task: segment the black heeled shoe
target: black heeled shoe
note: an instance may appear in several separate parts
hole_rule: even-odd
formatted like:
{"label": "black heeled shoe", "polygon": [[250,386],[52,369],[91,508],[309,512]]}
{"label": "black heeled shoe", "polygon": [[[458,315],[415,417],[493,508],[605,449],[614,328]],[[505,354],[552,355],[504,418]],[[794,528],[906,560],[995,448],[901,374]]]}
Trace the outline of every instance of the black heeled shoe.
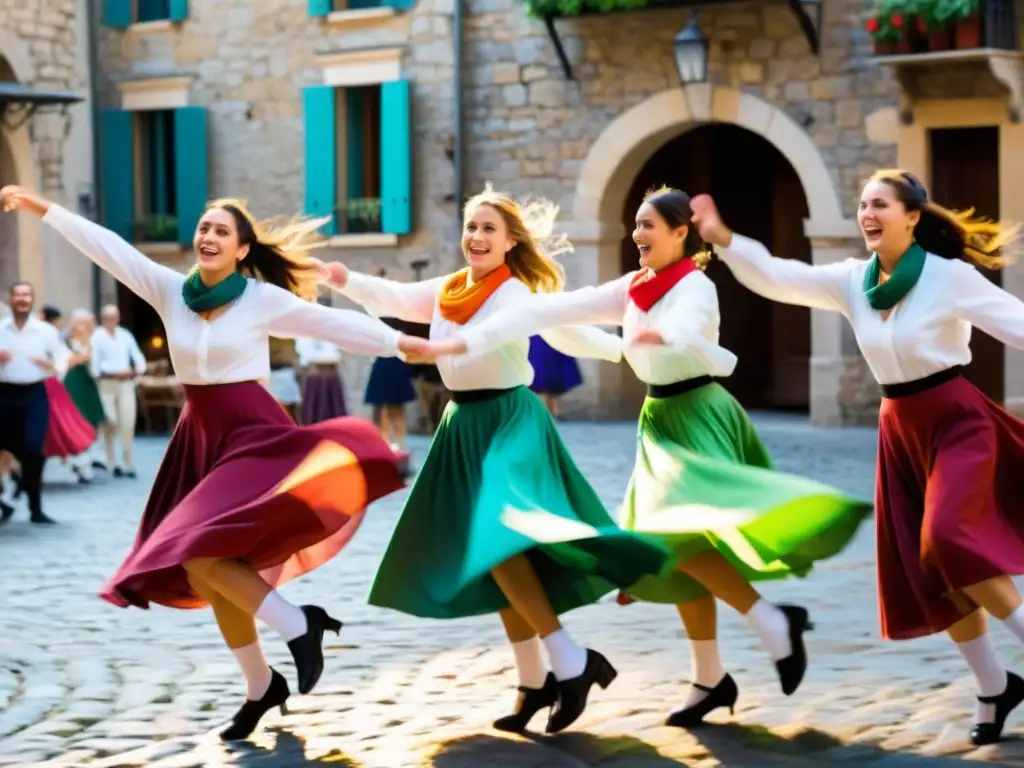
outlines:
{"label": "black heeled shoe", "polygon": [[814,629],[814,625],[809,619],[809,612],[804,607],[789,605],[779,605],[778,608],[785,614],[789,626],[788,630],[791,647],[791,654],[775,663],[782,691],[787,697],[795,692],[803,680],[808,663],[803,634]]}
{"label": "black heeled shoe", "polygon": [[562,681],[557,681],[558,700],[550,715],[545,731],[550,734],[559,732],[573,724],[582,714],[586,707],[588,696],[591,688],[595,683],[605,690],[617,677],[617,671],[603,655],[587,648],[587,660],[583,673],[577,677]]}
{"label": "black heeled shoe", "polygon": [[1007,672],[1007,686],[1003,693],[995,696],[977,697],[981,703],[995,705],[995,721],[991,723],[976,723],[970,731],[970,739],[973,744],[979,746],[999,742],[1008,715],[1024,700],[1024,679],[1012,672]]}
{"label": "black heeled shoe", "polygon": [[243,740],[249,737],[255,729],[264,714],[275,707],[279,707],[282,715],[288,714],[286,702],[290,695],[289,687],[284,677],[271,667],[272,676],[270,684],[266,692],[261,699],[255,701],[247,699],[233,717],[230,725],[219,733],[222,741],[234,741]]}
{"label": "black heeled shoe", "polygon": [[734,714],[734,707],[738,697],[738,687],[732,677],[727,673],[714,688],[692,682],[693,687],[706,693],[706,697],[691,706],[672,712],[665,721],[665,725],[683,728],[691,728],[702,724],[705,717],[715,709],[725,707],[729,709],[730,714]]}
{"label": "black heeled shoe", "polygon": [[[13,515],[15,511],[14,507],[0,499],[0,523],[7,522]],[[0,486],[0,492],[2,492],[2,486]]]}
{"label": "black heeled shoe", "polygon": [[332,631],[337,635],[342,627],[342,622],[329,616],[321,606],[308,605],[300,607],[307,619],[307,633],[288,642],[296,667],[300,694],[307,694],[314,688],[322,674],[324,666],[322,644],[325,631]]}
{"label": "black heeled shoe", "polygon": [[493,726],[496,730],[514,733],[523,733],[531,720],[540,710],[554,706],[558,699],[558,688],[556,680],[553,674],[549,672],[542,688],[537,689],[519,686],[517,699],[513,713],[494,721]]}

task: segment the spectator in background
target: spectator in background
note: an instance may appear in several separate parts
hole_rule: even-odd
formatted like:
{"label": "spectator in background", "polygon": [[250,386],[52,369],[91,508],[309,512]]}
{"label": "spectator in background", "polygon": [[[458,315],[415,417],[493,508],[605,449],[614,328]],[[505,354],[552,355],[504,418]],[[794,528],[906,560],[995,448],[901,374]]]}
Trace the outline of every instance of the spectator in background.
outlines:
{"label": "spectator in background", "polygon": [[581,385],[583,380],[578,363],[574,358],[553,348],[539,336],[535,335],[530,338],[530,343],[528,359],[534,370],[534,378],[530,388],[541,397],[553,417],[560,420],[558,401],[561,396]]}

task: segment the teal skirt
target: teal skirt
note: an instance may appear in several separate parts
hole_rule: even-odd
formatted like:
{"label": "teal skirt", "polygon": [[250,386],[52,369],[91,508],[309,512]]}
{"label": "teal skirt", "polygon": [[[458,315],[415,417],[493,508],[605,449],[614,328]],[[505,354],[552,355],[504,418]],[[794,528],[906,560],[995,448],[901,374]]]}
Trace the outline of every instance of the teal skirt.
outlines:
{"label": "teal skirt", "polygon": [[645,400],[639,420],[637,457],[625,500],[621,523],[624,528],[659,538],[673,553],[672,563],[660,575],[645,577],[627,591],[636,599],[665,603],[685,603],[710,594],[700,583],[673,567],[693,556],[716,548],[751,582],[808,575],[815,562],[837,555],[850,542],[863,520],[870,515],[873,506],[817,481],[775,471],[767,451],[742,407],[722,386],[713,383],[673,397]]}
{"label": "teal skirt", "polygon": [[64,378],[63,383],[76,407],[84,418],[88,422],[95,428],[107,419],[99,393],[98,388],[89,371],[88,363],[82,363],[69,369]]}
{"label": "teal skirt", "polygon": [[369,603],[420,617],[448,619],[495,613],[509,604],[489,572],[514,556],[524,553],[533,565],[556,614],[591,604],[615,589],[628,587],[646,574],[659,573],[669,554],[656,540],[626,532],[617,526],[568,453],[545,406],[524,386],[492,398],[472,403],[448,405],[379,567],[370,594]]}

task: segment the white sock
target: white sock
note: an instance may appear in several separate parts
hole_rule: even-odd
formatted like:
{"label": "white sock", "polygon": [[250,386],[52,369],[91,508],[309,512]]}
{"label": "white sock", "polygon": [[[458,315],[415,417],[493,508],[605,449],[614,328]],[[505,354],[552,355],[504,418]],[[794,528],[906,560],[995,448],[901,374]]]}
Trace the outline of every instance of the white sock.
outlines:
{"label": "white sock", "polygon": [[1004,624],[1019,640],[1024,641],[1024,603],[1002,621]]}
{"label": "white sock", "polygon": [[[957,648],[970,667],[977,681],[980,696],[994,696],[1005,692],[1008,680],[1006,671],[999,659],[988,632],[966,643],[957,643]],[[995,721],[995,705],[977,701],[975,723],[991,723]]]}
{"label": "white sock", "polygon": [[580,676],[585,670],[587,655],[586,649],[576,644],[565,629],[562,628],[541,639],[547,651],[555,677],[561,681],[568,680]]}
{"label": "white sock", "polygon": [[744,616],[747,623],[757,634],[762,644],[769,653],[773,661],[779,661],[791,655],[793,651],[789,636],[789,623],[785,614],[777,607],[761,597]]}
{"label": "white sock", "polygon": [[535,636],[527,640],[511,643],[518,673],[520,686],[533,689],[542,689],[546,680],[548,671],[543,652],[543,644],[539,637]]}
{"label": "white sock", "polygon": [[261,699],[266,693],[269,688],[272,677],[271,669],[262,652],[258,638],[257,641],[249,645],[232,650],[245,678],[247,687],[247,699],[254,701]]}
{"label": "white sock", "polygon": [[308,629],[307,619],[303,611],[286,600],[275,590],[270,590],[256,612],[255,617],[279,633],[286,642],[290,641],[305,634]]}
{"label": "white sock", "polygon": [[[717,639],[709,640],[690,640],[691,656],[691,683],[713,688],[724,678],[725,672],[721,663]],[[709,693],[691,685],[687,698],[683,705],[683,709],[694,706],[705,698]]]}

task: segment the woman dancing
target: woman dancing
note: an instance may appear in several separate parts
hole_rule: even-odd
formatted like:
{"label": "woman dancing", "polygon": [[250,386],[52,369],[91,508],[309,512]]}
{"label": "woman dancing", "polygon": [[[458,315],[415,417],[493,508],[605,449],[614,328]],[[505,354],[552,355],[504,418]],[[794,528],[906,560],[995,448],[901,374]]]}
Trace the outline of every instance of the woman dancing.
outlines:
{"label": "woman dancing", "polygon": [[997,617],[1017,637],[1024,641],[1024,605],[1010,576],[1024,573],[1024,522],[1021,518],[1019,480],[1024,470],[1024,424],[982,394],[960,374],[971,359],[969,344],[972,325],[1017,349],[1024,349],[1024,303],[988,281],[970,262],[989,268],[1002,266],[1002,250],[1016,241],[1017,230],[947,210],[929,201],[925,188],[914,175],[894,169],[876,172],[861,192],[858,220],[872,258],[819,266],[773,257],[762,244],[729,231],[710,196],[694,199],[694,220],[704,239],[720,248],[719,256],[743,285],[768,299],[842,313],[851,323],[861,351],[882,390],[876,492],[877,557],[882,637],[898,641],[947,631],[975,675],[980,693],[971,739],[977,745],[999,741],[1008,714],[1024,700],[1024,679],[1002,667],[987,632],[985,612]]}
{"label": "woman dancing", "polygon": [[627,341],[623,355],[649,390],[640,415],[636,463],[627,491],[622,524],[628,529],[656,535],[674,552],[674,568],[630,586],[629,595],[647,601],[676,604],[691,644],[692,684],[683,706],[670,714],[666,724],[683,727],[696,725],[715,708],[735,706],[739,688],[721,664],[717,641],[716,597],[742,614],[774,661],[784,695],[791,695],[802,681],[807,663],[803,635],[811,626],[806,608],[772,604],[762,598],[750,582],[809,573],[815,561],[835,555],[846,546],[871,507],[820,483],[772,471],[770,457],[743,408],[715,379],[731,375],[738,359],[718,344],[720,319],[716,288],[701,270],[708,257],[697,231],[690,225],[690,197],[676,189],[662,188],[648,194],[637,211],[633,239],[639,250],[640,270],[603,285],[560,294],[528,297],[444,342],[431,343],[431,353],[478,353],[551,327],[577,322],[622,325]]}
{"label": "woman dancing", "polygon": [[[92,352],[91,337],[95,327],[95,319],[92,313],[84,309],[79,309],[72,312],[68,328],[67,343],[72,353],[68,363],[68,368],[63,383],[76,407],[86,421],[97,431],[106,418],[98,388],[90,370]],[[72,467],[79,478],[88,481],[92,476],[94,459],[91,450],[88,450],[72,462]]]}
{"label": "woman dancing", "polygon": [[167,330],[170,354],[187,401],[158,472],[131,553],[100,595],[117,606],[199,608],[209,603],[227,644],[233,651],[247,682],[246,700],[221,738],[228,740],[247,738],[267,710],[284,704],[290,693],[286,679],[269,667],[260,649],[254,618],[263,621],[286,640],[296,665],[300,693],[312,691],[323,670],[322,636],[326,630],[338,632],[342,624],[318,606],[293,606],[273,588],[310,570],[334,556],[354,534],[369,503],[402,486],[394,455],[367,421],[343,419],[298,428],[261,384],[269,378],[268,335],[321,337],[355,353],[380,355],[421,348],[425,341],[402,337],[376,320],[355,312],[328,309],[302,298],[314,296],[318,274],[317,262],[302,257],[320,221],[300,222],[272,230],[255,221],[238,200],[218,200],[201,217],[193,241],[198,267],[185,276],[152,262],[117,235],[20,187],[0,189],[3,208],[36,214],[102,268],[155,308]]}
{"label": "woman dancing", "polygon": [[[521,685],[515,713],[494,723],[498,729],[522,731],[536,712],[552,706],[546,729],[550,734],[567,728],[583,713],[591,686],[608,687],[617,672],[602,654],[577,645],[560,623],[557,615],[592,602],[661,568],[666,554],[658,545],[618,529],[570,457],[546,408],[528,388],[533,376],[524,340],[472,359],[446,358],[437,365],[452,396],[374,580],[369,602],[417,616],[450,619],[498,612],[513,647]],[[353,272],[336,263],[328,265],[332,286],[376,314],[431,325],[431,338],[445,338],[477,323],[534,290],[557,291],[563,283],[560,267],[540,249],[549,238],[557,209],[542,201],[521,208],[513,201],[488,189],[465,205],[462,251],[469,266],[449,276],[406,285]],[[621,340],[600,330],[583,328],[544,334],[569,355],[619,360]],[[570,529],[578,535],[555,545],[515,533],[500,522],[507,508],[543,515],[551,532]],[[552,674],[542,654],[546,648]]]}

